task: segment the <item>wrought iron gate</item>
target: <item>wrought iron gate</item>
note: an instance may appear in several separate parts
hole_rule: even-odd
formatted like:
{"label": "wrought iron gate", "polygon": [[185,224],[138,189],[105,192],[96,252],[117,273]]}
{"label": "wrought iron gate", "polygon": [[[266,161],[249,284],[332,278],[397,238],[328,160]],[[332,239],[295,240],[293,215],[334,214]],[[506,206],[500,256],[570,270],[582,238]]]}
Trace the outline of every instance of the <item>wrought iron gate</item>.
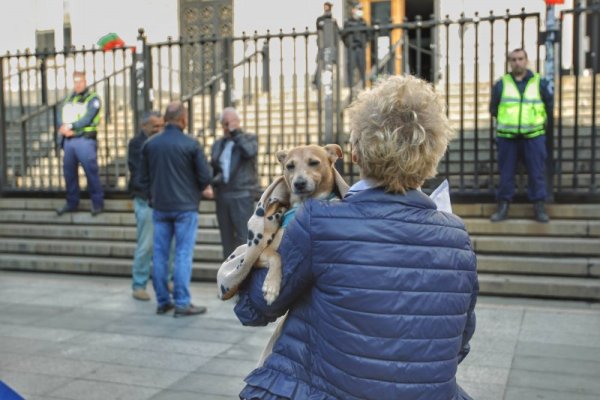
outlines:
{"label": "wrought iron gate", "polygon": [[[307,143],[323,143],[326,118],[323,108],[323,88],[313,80],[317,67],[316,32],[308,29],[288,32],[242,33],[239,37],[228,34],[226,28],[222,35],[187,36],[158,43],[146,43],[141,31],[137,57],[132,48],[103,52],[97,49],[82,49],[75,51],[8,54],[0,57],[0,183],[2,193],[60,193],[63,189],[61,153],[56,147],[55,115],[70,87],[70,75],[74,69],[85,69],[89,81],[103,100],[103,121],[99,138],[99,157],[104,185],[109,193],[125,193],[127,180],[126,155],[127,142],[133,135],[139,110],[145,108],[163,110],[168,101],[178,99],[185,101],[189,108],[190,133],[199,139],[207,152],[220,132],[216,123],[221,107],[231,105],[238,107],[244,128],[257,133],[260,143],[260,173],[263,185],[280,172],[273,155],[277,149]],[[522,11],[515,14],[462,16],[457,19],[422,20],[363,28],[370,39],[382,35],[400,38],[396,43],[390,42],[386,54],[369,65],[369,85],[383,73],[411,73],[429,78],[448,106],[448,115],[458,135],[439,169],[440,177],[449,178],[453,194],[459,199],[492,200],[498,177],[495,157],[494,128],[488,109],[491,87],[507,70],[506,56],[510,50],[521,46],[529,53],[533,69],[541,72],[544,47],[541,38],[542,15]],[[593,52],[581,62],[582,36],[574,35],[571,43],[566,41],[568,29],[579,32],[582,25],[599,27],[600,5],[562,11],[557,53],[561,63],[554,80],[556,88],[554,127],[547,132],[552,164],[549,170],[555,200],[597,201],[600,195],[598,126],[598,54]],[[332,71],[333,113],[327,117],[334,128],[333,139],[350,152],[345,108],[357,93],[346,87],[342,57],[338,57]],[[202,18],[228,17],[230,1],[218,1],[211,5],[213,14],[184,10],[181,17],[191,24]],[[356,179],[356,171],[345,156],[344,172],[350,180]],[[433,58],[435,67],[427,70],[420,61],[425,54]],[[341,37],[350,32],[342,31],[334,45],[341,55],[345,50]],[[142,87],[148,101],[140,103],[135,91]],[[598,48],[598,34],[587,36],[592,48]],[[526,175],[522,171],[519,186],[522,194],[526,188]],[[433,38],[427,48],[423,37]],[[368,51],[379,42],[370,40]],[[144,68],[142,75],[135,69],[140,66]]]}

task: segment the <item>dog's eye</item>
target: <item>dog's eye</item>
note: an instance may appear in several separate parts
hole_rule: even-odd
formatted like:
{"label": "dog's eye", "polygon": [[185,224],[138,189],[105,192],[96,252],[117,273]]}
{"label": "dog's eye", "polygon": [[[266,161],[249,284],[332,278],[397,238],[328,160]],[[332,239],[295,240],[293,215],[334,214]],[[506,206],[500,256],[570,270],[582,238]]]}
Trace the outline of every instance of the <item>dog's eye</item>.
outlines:
{"label": "dog's eye", "polygon": [[295,167],[293,163],[288,164],[286,165],[286,169],[289,171],[293,171]]}
{"label": "dog's eye", "polygon": [[318,166],[320,165],[320,161],[318,160],[310,160],[309,162],[309,166],[314,167]]}

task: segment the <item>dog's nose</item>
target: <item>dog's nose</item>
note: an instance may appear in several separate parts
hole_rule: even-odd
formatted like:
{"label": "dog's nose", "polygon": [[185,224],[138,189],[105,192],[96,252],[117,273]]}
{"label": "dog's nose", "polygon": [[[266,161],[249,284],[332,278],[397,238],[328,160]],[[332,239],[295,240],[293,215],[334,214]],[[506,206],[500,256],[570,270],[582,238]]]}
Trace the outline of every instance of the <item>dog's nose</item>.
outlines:
{"label": "dog's nose", "polygon": [[299,179],[294,182],[294,187],[297,191],[301,191],[305,189],[307,185],[307,181],[303,179]]}

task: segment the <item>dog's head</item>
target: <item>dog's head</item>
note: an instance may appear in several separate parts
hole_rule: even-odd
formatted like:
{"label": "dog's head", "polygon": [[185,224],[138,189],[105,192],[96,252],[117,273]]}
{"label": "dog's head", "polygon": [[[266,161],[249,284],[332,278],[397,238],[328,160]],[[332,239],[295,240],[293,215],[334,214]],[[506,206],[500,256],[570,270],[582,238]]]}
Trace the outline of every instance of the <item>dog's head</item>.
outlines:
{"label": "dog's head", "polygon": [[277,153],[277,158],[283,168],[283,174],[287,185],[290,191],[290,203],[293,205],[303,201],[310,197],[317,198],[326,198],[334,189],[335,184],[334,169],[334,164],[337,159],[343,158],[342,148],[336,144],[329,144],[322,147],[315,145],[298,146],[290,150],[282,150]]}

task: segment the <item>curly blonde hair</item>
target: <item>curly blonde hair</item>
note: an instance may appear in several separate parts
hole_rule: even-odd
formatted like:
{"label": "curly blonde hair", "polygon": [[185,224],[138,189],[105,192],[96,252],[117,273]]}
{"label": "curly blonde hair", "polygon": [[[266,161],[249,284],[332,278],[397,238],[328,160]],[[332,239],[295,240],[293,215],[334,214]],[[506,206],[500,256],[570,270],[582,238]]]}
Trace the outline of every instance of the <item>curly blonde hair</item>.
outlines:
{"label": "curly blonde hair", "polygon": [[349,107],[351,135],[350,139],[363,177],[373,179],[381,183],[387,192],[400,193],[420,187],[426,179],[433,177],[437,174],[437,166],[454,134],[445,113],[445,105],[430,84],[413,76],[391,76],[381,80],[370,90],[362,93]]}

